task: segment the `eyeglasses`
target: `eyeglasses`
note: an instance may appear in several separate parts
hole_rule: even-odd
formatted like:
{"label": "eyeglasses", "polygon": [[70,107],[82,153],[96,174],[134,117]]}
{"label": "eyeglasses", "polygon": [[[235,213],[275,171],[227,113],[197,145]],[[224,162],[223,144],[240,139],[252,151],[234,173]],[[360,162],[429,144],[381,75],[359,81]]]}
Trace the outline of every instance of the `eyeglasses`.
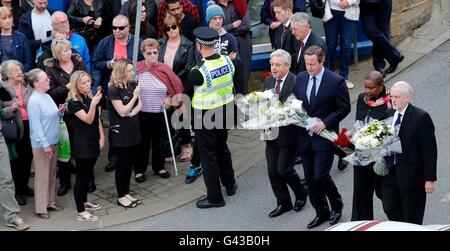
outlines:
{"label": "eyeglasses", "polygon": [[178,26],[174,24],[175,25],[167,26],[165,27],[165,31],[168,32],[172,30],[176,30],[178,27]]}
{"label": "eyeglasses", "polygon": [[156,55],[160,52],[156,51],[152,51],[144,53],[149,56],[152,55]]}
{"label": "eyeglasses", "polygon": [[112,29],[115,30],[123,30],[128,27],[126,26],[112,26]]}

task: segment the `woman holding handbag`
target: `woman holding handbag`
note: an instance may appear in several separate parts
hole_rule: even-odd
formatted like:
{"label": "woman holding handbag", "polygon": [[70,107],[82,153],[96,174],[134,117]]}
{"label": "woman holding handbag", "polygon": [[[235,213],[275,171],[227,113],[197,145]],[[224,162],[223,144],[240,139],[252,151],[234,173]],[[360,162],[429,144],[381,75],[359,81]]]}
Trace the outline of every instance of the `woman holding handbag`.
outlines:
{"label": "woman holding handbag", "polygon": [[2,77],[2,85],[10,94],[13,101],[18,103],[18,107],[15,111],[16,123],[20,128],[20,136],[21,136],[15,144],[18,157],[10,161],[13,178],[15,186],[16,198],[19,205],[26,205],[25,195],[30,196],[34,196],[34,191],[28,186],[31,170],[31,165],[33,157],[30,139],[30,131],[27,108],[27,104],[32,92],[32,88],[26,84],[23,78],[23,65],[19,62],[15,60],[7,60],[2,63],[0,67],[1,69],[0,73]]}
{"label": "woman holding handbag", "polygon": [[78,214],[75,218],[79,221],[95,221],[100,218],[89,212],[101,209],[101,205],[87,201],[87,195],[89,186],[89,182],[96,162],[101,150],[105,143],[102,123],[99,118],[100,114],[100,109],[99,104],[102,94],[99,90],[94,97],[91,92],[91,85],[92,81],[90,75],[84,71],[77,71],[72,74],[70,85],[70,89],[67,100],[68,106],[68,111],[72,118],[73,131],[74,135],[73,140],[73,147],[72,151],[74,156],[77,170],[77,174],[74,192],[74,196]]}
{"label": "woman holding handbag", "polygon": [[56,164],[58,157],[58,144],[60,136],[60,118],[66,109],[64,105],[60,105],[59,110],[51,97],[46,92],[50,87],[50,81],[46,73],[40,69],[33,69],[26,74],[25,78],[27,82],[34,90],[28,101],[28,110],[30,126],[30,136],[34,159],[35,175],[35,211],[38,216],[43,219],[49,219],[50,216],[47,210],[62,211],[64,207],[57,206],[55,202],[56,178]]}

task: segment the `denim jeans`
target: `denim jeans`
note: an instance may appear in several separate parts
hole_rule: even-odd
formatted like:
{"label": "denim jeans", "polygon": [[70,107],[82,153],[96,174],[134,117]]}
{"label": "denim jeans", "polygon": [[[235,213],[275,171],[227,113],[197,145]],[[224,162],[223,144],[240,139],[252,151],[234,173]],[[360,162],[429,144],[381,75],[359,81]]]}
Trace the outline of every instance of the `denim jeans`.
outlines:
{"label": "denim jeans", "polygon": [[340,75],[347,80],[348,78],[349,68],[352,50],[352,44],[354,32],[356,25],[356,21],[349,20],[344,17],[345,11],[337,11],[332,9],[331,11],[333,16],[333,18],[326,22],[324,22],[324,26],[326,37],[326,43],[328,48],[327,55],[328,60],[325,61],[328,63],[327,68],[332,71],[336,71],[335,62],[337,55],[336,49],[339,43],[340,52],[340,56],[339,65]]}

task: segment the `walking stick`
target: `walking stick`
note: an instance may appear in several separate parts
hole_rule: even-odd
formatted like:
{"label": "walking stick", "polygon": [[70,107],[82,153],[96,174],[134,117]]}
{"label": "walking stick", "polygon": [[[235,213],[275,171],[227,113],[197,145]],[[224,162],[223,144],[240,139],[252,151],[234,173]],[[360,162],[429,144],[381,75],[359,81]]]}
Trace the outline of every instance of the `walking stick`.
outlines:
{"label": "walking stick", "polygon": [[170,147],[173,160],[175,172],[175,175],[178,176],[178,172],[177,167],[176,160],[174,152],[174,148],[173,147],[171,135],[169,125],[166,109],[164,108],[163,108],[165,120],[167,131],[168,134]]}

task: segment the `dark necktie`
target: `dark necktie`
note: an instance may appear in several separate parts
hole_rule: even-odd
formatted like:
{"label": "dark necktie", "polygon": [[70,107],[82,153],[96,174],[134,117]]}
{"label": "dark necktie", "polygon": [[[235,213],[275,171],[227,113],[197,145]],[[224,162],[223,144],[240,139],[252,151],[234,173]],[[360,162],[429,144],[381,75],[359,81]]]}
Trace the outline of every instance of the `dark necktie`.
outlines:
{"label": "dark necktie", "polygon": [[[385,160],[388,166],[391,167],[395,165],[397,161],[396,162],[397,157],[397,153],[394,152],[390,155],[385,157]],[[401,120],[402,114],[399,113],[394,125],[395,125],[395,127],[399,126],[401,124]],[[395,132],[398,133],[398,132],[399,131]],[[398,129],[400,128],[395,128]]]}
{"label": "dark necktie", "polygon": [[280,79],[276,79],[275,92],[275,94],[279,95],[280,94],[281,84],[282,80]]}
{"label": "dark necktie", "polygon": [[313,83],[310,93],[309,98],[310,96],[309,100],[309,104],[311,105],[315,102],[316,94],[316,77],[314,76],[311,78],[313,79]]}
{"label": "dark necktie", "polygon": [[300,41],[300,43],[298,55],[297,62],[299,62],[301,57],[301,53],[303,53],[304,47],[304,42],[302,41]]}

